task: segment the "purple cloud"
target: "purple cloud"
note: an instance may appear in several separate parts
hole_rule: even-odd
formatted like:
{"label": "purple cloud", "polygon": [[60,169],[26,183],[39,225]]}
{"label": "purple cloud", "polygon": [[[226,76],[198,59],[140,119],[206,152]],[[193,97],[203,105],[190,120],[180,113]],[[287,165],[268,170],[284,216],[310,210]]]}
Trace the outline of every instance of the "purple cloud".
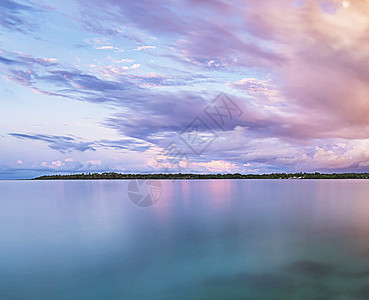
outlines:
{"label": "purple cloud", "polygon": [[93,142],[78,142],[75,138],[67,136],[43,135],[45,134],[27,134],[13,133],[9,133],[9,135],[14,137],[20,139],[36,140],[46,142],[49,144],[49,148],[56,150],[62,153],[73,151],[79,151],[83,152],[88,150],[95,151],[97,150],[92,146]]}
{"label": "purple cloud", "polygon": [[9,30],[22,32],[33,31],[35,28],[35,20],[32,16],[41,12],[40,8],[34,7],[30,2],[26,1],[0,0],[0,25],[5,28]]}

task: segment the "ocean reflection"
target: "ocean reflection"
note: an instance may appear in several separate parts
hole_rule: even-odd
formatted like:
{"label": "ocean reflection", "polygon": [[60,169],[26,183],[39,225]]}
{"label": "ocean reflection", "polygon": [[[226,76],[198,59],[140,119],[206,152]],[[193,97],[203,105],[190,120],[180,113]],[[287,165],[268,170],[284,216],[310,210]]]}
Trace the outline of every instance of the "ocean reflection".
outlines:
{"label": "ocean reflection", "polygon": [[0,299],[239,299],[367,299],[369,288],[369,180],[162,180],[162,195],[155,205],[147,208],[137,207],[130,200],[127,193],[128,181],[0,181],[0,194]]}

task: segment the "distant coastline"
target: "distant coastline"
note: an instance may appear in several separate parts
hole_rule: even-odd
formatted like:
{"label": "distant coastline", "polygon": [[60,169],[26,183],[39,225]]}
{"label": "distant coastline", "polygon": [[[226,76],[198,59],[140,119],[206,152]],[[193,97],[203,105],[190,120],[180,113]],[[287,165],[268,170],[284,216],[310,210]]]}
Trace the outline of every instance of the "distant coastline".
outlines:
{"label": "distant coastline", "polygon": [[66,175],[46,175],[30,179],[33,180],[112,180],[125,179],[129,180],[134,179],[154,179],[159,180],[172,179],[179,179],[177,180],[186,179],[190,180],[193,179],[369,179],[369,173],[337,173],[325,174],[317,172],[313,173],[281,173],[259,174],[242,174],[238,173],[230,174],[198,174],[172,173],[174,174],[166,173],[140,174],[126,174],[111,172],[105,173],[85,173]]}

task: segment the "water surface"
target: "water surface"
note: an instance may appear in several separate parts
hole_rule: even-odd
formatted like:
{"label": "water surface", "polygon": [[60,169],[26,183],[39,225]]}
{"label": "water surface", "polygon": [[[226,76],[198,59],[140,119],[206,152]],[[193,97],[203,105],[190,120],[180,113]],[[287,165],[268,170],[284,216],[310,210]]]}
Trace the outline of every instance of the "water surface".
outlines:
{"label": "water surface", "polygon": [[0,181],[0,299],[48,300],[113,299],[248,299],[369,299],[369,181],[361,180],[243,180],[161,181],[161,196],[155,205],[145,208],[134,205],[127,194],[128,181]]}

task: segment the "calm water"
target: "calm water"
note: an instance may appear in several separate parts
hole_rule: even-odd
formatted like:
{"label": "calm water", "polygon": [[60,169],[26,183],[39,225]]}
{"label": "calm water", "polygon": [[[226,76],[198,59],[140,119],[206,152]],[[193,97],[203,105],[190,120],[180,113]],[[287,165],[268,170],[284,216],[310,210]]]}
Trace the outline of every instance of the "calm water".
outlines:
{"label": "calm water", "polygon": [[283,299],[369,299],[369,181],[355,180],[226,180],[184,181],[162,181],[161,197],[153,207],[141,208],[133,204],[127,194],[128,181],[0,181],[0,300],[97,299]]}

